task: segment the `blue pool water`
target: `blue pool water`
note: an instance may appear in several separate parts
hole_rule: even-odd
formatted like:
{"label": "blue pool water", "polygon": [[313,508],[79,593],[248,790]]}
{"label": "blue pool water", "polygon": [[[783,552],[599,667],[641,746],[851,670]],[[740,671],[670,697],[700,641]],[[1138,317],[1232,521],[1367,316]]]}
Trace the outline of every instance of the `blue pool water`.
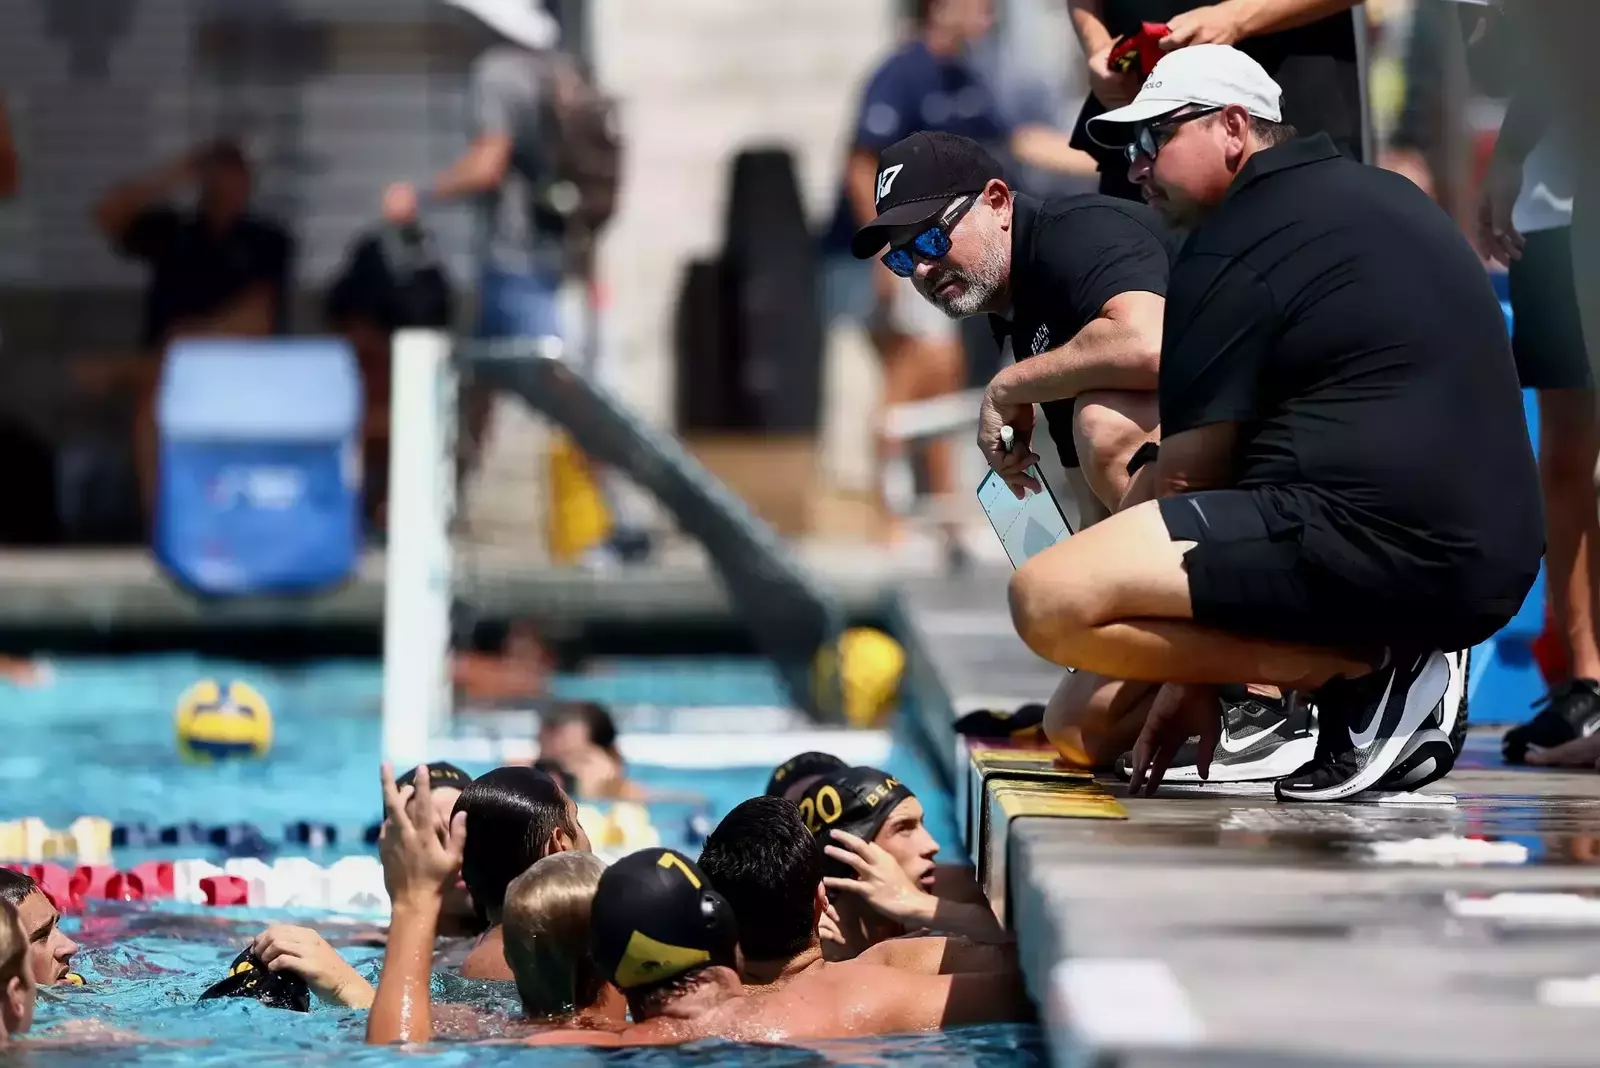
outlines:
{"label": "blue pool water", "polygon": [[[58,661],[49,686],[0,689],[0,820],[36,815],[57,828],[84,814],[164,825],[182,822],[257,824],[275,842],[287,822],[308,819],[337,824],[344,841],[321,859],[363,850],[358,831],[378,815],[379,666],[373,661],[331,661],[294,667],[230,663],[180,656]],[[360,1048],[365,1014],[318,1005],[309,1017],[239,1002],[194,1003],[197,995],[222,975],[242,944],[281,912],[100,903],[66,925],[84,947],[75,962],[90,986],[42,990],[36,1033],[76,1018],[178,1044],[121,1051],[119,1062],[171,1066],[250,1061],[268,1064],[411,1063],[418,1055]],[[775,1066],[804,1063],[1027,1064],[1045,1061],[1036,1029],[998,1027],[934,1036],[833,1044],[822,1052],[712,1044],[681,1050],[612,1054],[611,1060],[675,1067],[736,1061]],[[182,763],[172,742],[171,710],[178,693],[201,676],[250,680],[265,694],[276,716],[275,750],[267,761],[206,766]],[[596,675],[557,680],[556,692],[606,701],[741,706],[776,702],[776,680],[759,662],[651,662]],[[634,766],[630,773],[646,786],[702,796],[702,802],[652,806],[652,818],[667,844],[698,851],[686,825],[696,811],[714,820],[765,786],[769,766],[705,772]],[[956,860],[956,834],[949,802],[914,748],[897,742],[887,763],[925,801],[930,828]],[[372,923],[352,918],[301,914],[290,919],[318,929],[375,982],[382,951],[371,943]],[[430,1062],[589,1064],[598,1054],[441,1045],[423,1058]],[[442,976],[435,980],[442,995],[515,1016],[514,993],[507,987]],[[105,1051],[42,1052],[36,1059],[51,1063],[99,1062]],[[208,850],[174,846],[158,856],[207,856]],[[121,867],[150,855],[117,854]]]}

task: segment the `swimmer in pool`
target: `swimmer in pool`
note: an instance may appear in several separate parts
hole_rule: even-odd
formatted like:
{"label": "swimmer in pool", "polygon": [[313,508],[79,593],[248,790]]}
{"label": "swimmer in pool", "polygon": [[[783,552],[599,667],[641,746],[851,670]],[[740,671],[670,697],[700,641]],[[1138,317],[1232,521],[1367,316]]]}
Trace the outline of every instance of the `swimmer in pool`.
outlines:
{"label": "swimmer in pool", "polygon": [[32,1026],[37,989],[31,963],[30,944],[14,904],[6,897],[0,896],[0,1026],[0,1047],[9,1045],[11,1037],[26,1033]]}
{"label": "swimmer in pool", "polygon": [[698,864],[733,910],[743,955],[739,978],[749,987],[776,987],[802,974],[821,972],[849,977],[858,964],[884,965],[927,974],[1015,971],[1014,948],[947,937],[905,937],[878,942],[850,961],[825,962],[819,928],[826,926],[830,906],[823,882],[824,856],[820,844],[807,828],[795,806],[779,797],[755,797],[733,808],[706,840]]}
{"label": "swimmer in pool", "polygon": [[[847,770],[849,765],[834,755],[820,752],[806,752],[792,758],[774,770],[767,785],[766,796],[779,797],[798,803],[808,788],[824,776]],[[954,864],[936,864],[934,871],[934,880],[931,892],[935,897],[954,901],[986,904],[986,899],[976,882],[974,869],[970,865]]]}
{"label": "swimmer in pool", "polygon": [[819,841],[829,862],[824,883],[839,914],[839,938],[824,942],[827,960],[849,960],[874,944],[914,931],[927,931],[985,941],[1002,941],[1008,938],[981,895],[974,901],[947,892],[938,894],[940,874],[934,860],[941,846],[925,828],[923,808],[913,793],[897,779],[875,768],[855,767],[814,780],[798,801],[800,814]]}
{"label": "swimmer in pool", "polygon": [[379,985],[368,1018],[366,1040],[370,1045],[427,1040],[432,1034],[430,983],[435,937],[445,894],[457,871],[464,870],[464,847],[468,834],[468,812],[456,810],[448,824],[441,824],[433,808],[428,769],[418,769],[412,794],[403,796],[394,781],[391,765],[384,763],[380,771],[386,816],[379,844],[386,888],[391,902],[391,923]]}
{"label": "swimmer in pool", "polygon": [[579,822],[575,802],[546,774],[530,767],[501,767],[485,774],[467,785],[454,806],[453,816],[465,818],[467,841],[460,873],[485,932],[460,966],[460,975],[470,979],[510,980],[514,977],[504,955],[501,910],[508,885],[542,857],[571,850],[591,851],[591,843]]}
{"label": "swimmer in pool", "polygon": [[625,766],[617,746],[618,731],[610,714],[603,706],[593,702],[560,702],[541,715],[538,737],[540,760],[556,763],[577,782],[577,795],[587,799],[644,800],[646,795],[641,786],[627,779]]}
{"label": "swimmer in pool", "polygon": [[505,954],[512,969],[526,1019],[533,1022],[616,1030],[625,1024],[627,1007],[622,995],[596,967],[589,946],[593,898],[606,865],[588,852],[570,851],[545,857],[511,883],[506,894],[503,916]]}
{"label": "swimmer in pool", "polygon": [[797,803],[808,787],[825,775],[844,770],[849,766],[833,754],[811,751],[799,754],[778,766],[770,776],[764,796],[777,797]]}
{"label": "swimmer in pool", "polygon": [[[542,858],[509,885],[502,906],[504,944],[528,1021],[539,1023],[558,1022],[568,1027],[617,1028],[624,1022],[626,1007],[621,995],[596,969],[589,951],[590,906],[604,865],[589,852],[567,851]],[[440,1015],[453,1007],[429,1003],[432,962],[432,926],[450,861],[459,856],[467,831],[462,819],[442,833],[396,792],[381,851],[393,905],[392,933],[367,1030],[367,1043],[424,1042],[433,1038]]]}
{"label": "swimmer in pool", "polygon": [[77,982],[71,972],[71,961],[80,947],[60,929],[60,913],[30,876],[7,869],[0,869],[0,899],[14,907],[24,932],[29,964],[34,981],[39,985]]}
{"label": "swimmer in pool", "polygon": [[[473,905],[464,880],[458,878],[447,893],[444,911],[441,917],[440,935],[444,937],[480,936],[485,928]],[[473,781],[472,777],[459,767],[444,761],[435,761],[428,764],[433,803],[441,823],[448,824],[463,790]],[[417,769],[413,769],[395,780],[403,794],[413,789]]]}
{"label": "swimmer in pool", "polygon": [[713,889],[709,877],[683,854],[660,848],[639,851],[616,862],[601,877],[591,912],[591,950],[598,966],[627,997],[633,1023],[616,1033],[564,1030],[531,1036],[529,1045],[633,1046],[674,1044],[712,1038],[769,1043],[934,1030],[943,1026],[1021,1020],[1032,1014],[1015,973],[930,976],[861,964],[835,969],[806,971],[767,989],[748,988],[741,982],[737,929],[731,906]]}

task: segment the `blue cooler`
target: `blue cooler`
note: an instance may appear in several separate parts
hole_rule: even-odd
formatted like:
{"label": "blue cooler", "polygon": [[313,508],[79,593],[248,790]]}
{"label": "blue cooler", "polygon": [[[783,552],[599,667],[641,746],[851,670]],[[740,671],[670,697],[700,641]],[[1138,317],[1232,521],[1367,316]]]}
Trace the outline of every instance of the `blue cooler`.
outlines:
{"label": "blue cooler", "polygon": [[356,568],[363,539],[361,520],[361,435],[363,404],[359,367],[348,345],[338,339],[196,339],[174,343],[167,356],[157,403],[160,467],[154,538],[155,556],[178,583],[204,596],[234,596],[314,592],[343,582]]}

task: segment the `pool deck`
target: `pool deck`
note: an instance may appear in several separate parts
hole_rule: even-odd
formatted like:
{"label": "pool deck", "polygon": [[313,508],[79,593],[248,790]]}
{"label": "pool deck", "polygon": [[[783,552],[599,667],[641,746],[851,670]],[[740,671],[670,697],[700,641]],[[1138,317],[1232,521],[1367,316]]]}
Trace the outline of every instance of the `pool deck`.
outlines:
{"label": "pool deck", "polygon": [[[1512,771],[1497,765],[1497,730],[1475,730],[1460,770],[1404,804],[1281,805],[1259,786],[1164,788],[1155,799],[1127,798],[1117,782],[1094,783],[1050,772],[1049,755],[971,743],[958,746],[946,725],[939,746],[968,811],[969,846],[996,907],[1017,933],[1029,985],[1051,1031],[1054,1057],[1059,1065],[1594,1065],[1600,1040],[1600,774]],[[1007,707],[1046,699],[1060,672],[1032,656],[1012,633],[1004,608],[1005,572],[996,570],[957,585],[911,587],[906,594],[908,637],[922,664],[913,680],[928,719],[973,707]]]}
{"label": "pool deck", "polygon": [[[0,628],[129,629],[204,626],[379,627],[383,615],[385,558],[381,550],[365,553],[355,578],[331,594],[310,598],[270,597],[213,602],[199,601],[171,584],[147,553],[136,550],[0,551]],[[517,552],[469,547],[457,554],[457,587],[482,619],[535,618],[546,623],[649,622],[728,618],[729,602],[700,553],[670,552],[663,563],[598,572],[577,568],[553,568],[541,560]],[[850,612],[879,612],[901,578],[927,569],[918,561],[897,560],[869,550],[802,545],[799,557]]]}

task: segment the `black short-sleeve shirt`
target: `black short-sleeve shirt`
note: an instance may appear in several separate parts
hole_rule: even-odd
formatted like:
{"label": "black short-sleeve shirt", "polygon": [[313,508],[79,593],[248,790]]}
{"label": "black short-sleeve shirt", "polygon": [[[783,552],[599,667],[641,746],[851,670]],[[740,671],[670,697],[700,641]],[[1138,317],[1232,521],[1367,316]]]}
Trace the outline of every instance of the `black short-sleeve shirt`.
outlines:
{"label": "black short-sleeve shirt", "polygon": [[[1362,159],[1362,111],[1354,16],[1348,11],[1330,15],[1302,27],[1239,41],[1236,47],[1256,59],[1283,90],[1283,119],[1304,135],[1326,133],[1349,158]],[[1143,22],[1165,23],[1175,16],[1203,5],[1193,0],[1102,0],[1102,20],[1114,38],[1136,33]],[[1102,173],[1101,192],[1137,200],[1140,191],[1127,180],[1127,164],[1121,153],[1096,144],[1087,136],[1085,123],[1106,110],[1092,94],[1086,100],[1073,135],[1072,144],[1096,157]]]}
{"label": "black short-sleeve shirt", "polygon": [[[990,317],[997,341],[1011,340],[1014,359],[1020,360],[1064,345],[1100,313],[1106,302],[1125,292],[1144,291],[1164,297],[1175,239],[1152,208],[1093,193],[1041,200],[1017,193],[1015,201],[1010,280],[1012,303],[1009,317]],[[1041,404],[1064,466],[1078,466],[1072,435],[1073,397]]]}
{"label": "black short-sleeve shirt", "polygon": [[1413,594],[1437,579],[1439,596],[1477,605],[1510,598],[1515,612],[1544,550],[1541,498],[1503,313],[1480,261],[1449,217],[1406,178],[1342,158],[1328,139],[1319,135],[1260,152],[1245,165],[1221,206],[1190,235],[1173,266],[1165,313],[1159,394],[1163,437],[1217,422],[1240,423],[1239,486],[1260,487],[1269,525],[1330,569],[1403,584]]}
{"label": "black short-sleeve shirt", "polygon": [[121,250],[130,257],[146,261],[152,270],[145,302],[144,346],[158,346],[176,321],[216,312],[254,285],[267,283],[279,294],[279,319],[284,315],[294,244],[285,230],[272,221],[246,216],[225,231],[218,233],[197,216],[181,214],[172,208],[156,207],[138,214],[122,239]]}

